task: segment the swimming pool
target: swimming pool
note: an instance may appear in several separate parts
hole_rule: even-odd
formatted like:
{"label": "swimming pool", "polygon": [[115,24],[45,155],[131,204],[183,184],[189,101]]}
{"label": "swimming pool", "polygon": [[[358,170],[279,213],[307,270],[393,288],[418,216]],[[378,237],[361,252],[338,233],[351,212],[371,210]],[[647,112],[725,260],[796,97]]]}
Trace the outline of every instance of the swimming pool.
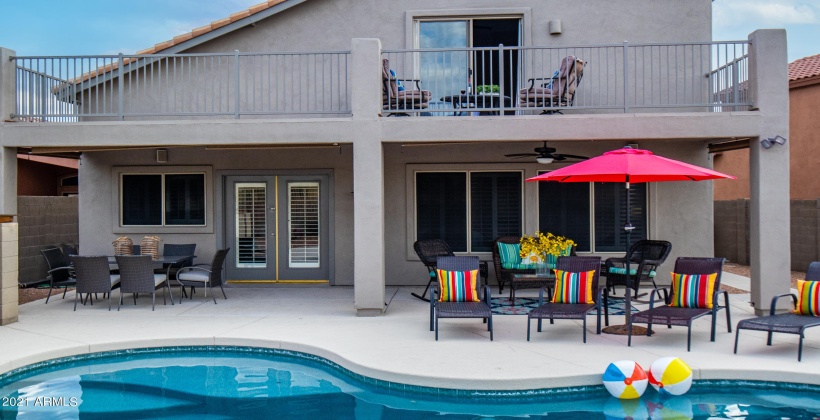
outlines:
{"label": "swimming pool", "polygon": [[0,375],[0,419],[75,418],[286,418],[291,419],[334,418],[343,419],[434,418],[472,419],[513,417],[579,419],[612,418],[764,418],[815,419],[820,417],[820,386],[765,382],[697,381],[685,396],[664,399],[651,389],[639,400],[623,401],[611,397],[602,386],[514,391],[453,390],[404,385],[368,378],[349,371],[326,359],[294,351],[245,347],[197,346],[124,350],[57,359],[32,365]]}

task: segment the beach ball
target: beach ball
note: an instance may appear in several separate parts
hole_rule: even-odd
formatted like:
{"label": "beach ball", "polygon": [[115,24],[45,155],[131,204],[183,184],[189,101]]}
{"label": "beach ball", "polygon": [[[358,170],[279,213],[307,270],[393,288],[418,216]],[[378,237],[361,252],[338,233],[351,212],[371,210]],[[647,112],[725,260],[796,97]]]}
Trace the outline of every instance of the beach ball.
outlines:
{"label": "beach ball", "polygon": [[603,375],[603,383],[610,394],[614,397],[622,399],[637,399],[643,394],[646,389],[648,381],[646,373],[642,367],[634,361],[628,360],[623,360],[610,363]]}
{"label": "beach ball", "polygon": [[692,370],[684,361],[676,357],[664,357],[654,361],[650,366],[648,378],[650,384],[662,395],[683,395],[690,389],[692,381]]}

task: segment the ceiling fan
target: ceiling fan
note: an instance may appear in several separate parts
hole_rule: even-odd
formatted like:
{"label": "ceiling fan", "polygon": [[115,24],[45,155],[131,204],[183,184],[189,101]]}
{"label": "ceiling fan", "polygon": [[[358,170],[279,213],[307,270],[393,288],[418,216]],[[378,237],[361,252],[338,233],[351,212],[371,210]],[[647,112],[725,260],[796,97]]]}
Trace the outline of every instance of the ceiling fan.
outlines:
{"label": "ceiling fan", "polygon": [[577,159],[581,160],[588,159],[588,157],[584,156],[568,154],[556,153],[556,149],[548,146],[545,140],[542,147],[537,147],[534,149],[534,153],[529,153],[507,154],[506,157],[518,158],[529,157],[536,157],[536,162],[544,164],[548,164],[554,161],[562,161],[568,159]]}

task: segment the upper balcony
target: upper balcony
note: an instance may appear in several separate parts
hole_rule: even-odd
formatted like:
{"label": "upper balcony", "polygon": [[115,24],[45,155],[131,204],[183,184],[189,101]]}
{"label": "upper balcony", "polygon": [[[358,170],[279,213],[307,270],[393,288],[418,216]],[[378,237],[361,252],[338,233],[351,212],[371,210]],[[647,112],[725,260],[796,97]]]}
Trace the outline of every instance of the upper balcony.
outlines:
{"label": "upper balcony", "polygon": [[[407,115],[426,117],[492,114],[510,116],[559,112],[586,113],[713,112],[750,110],[755,99],[747,96],[749,45],[746,41],[667,44],[629,44],[547,47],[515,47],[389,50],[379,52],[406,91],[418,89],[426,91],[423,105],[394,92],[373,70],[371,88],[383,92],[382,116]],[[322,51],[316,52],[119,55],[63,57],[11,57],[16,65],[15,117],[17,121],[40,122],[278,118],[283,117],[350,117],[353,113],[353,80],[356,59],[351,51]],[[550,88],[555,98],[541,102],[533,99]],[[569,56],[577,58],[578,67],[567,68]]]}

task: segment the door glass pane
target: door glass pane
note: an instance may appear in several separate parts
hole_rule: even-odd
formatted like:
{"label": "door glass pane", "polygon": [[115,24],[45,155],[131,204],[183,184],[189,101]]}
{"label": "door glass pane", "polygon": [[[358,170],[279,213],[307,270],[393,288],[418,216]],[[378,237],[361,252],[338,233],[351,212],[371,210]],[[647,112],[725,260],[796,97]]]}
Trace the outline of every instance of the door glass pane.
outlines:
{"label": "door glass pane", "polygon": [[319,182],[314,182],[288,183],[289,217],[289,267],[298,267],[303,268],[320,266],[320,221]]}
{"label": "door glass pane", "polygon": [[454,252],[467,252],[467,214],[466,173],[462,172],[444,172],[442,173],[416,173],[416,236],[416,240],[441,239],[448,243]]}
{"label": "door glass pane", "polygon": [[236,205],[236,266],[248,268],[258,267],[263,268],[267,267],[267,258],[266,183],[237,183],[235,187]]}
{"label": "door glass pane", "polygon": [[539,194],[539,230],[543,232],[549,232],[569,238],[576,242],[576,251],[587,252],[591,250],[590,231],[590,183],[583,183],[538,182]]}
{"label": "door glass pane", "polygon": [[[423,84],[421,88],[432,91],[432,101],[437,101],[443,96],[459,94],[462,90],[466,90],[468,85],[468,51],[443,51],[441,52],[428,52],[420,53],[420,78]],[[463,20],[455,21],[419,21],[419,48],[468,48],[468,21]]]}
{"label": "door glass pane", "polygon": [[471,252],[492,252],[493,241],[497,238],[503,236],[520,236],[522,228],[522,174],[518,172],[472,172],[471,179]]}
{"label": "door glass pane", "polygon": [[[625,185],[621,183],[595,183],[595,252],[625,252],[627,248],[625,232],[623,228],[626,221],[626,202]],[[646,184],[641,184],[631,184],[630,189],[630,223],[635,227],[630,236],[631,244],[641,239],[646,239]]]}

